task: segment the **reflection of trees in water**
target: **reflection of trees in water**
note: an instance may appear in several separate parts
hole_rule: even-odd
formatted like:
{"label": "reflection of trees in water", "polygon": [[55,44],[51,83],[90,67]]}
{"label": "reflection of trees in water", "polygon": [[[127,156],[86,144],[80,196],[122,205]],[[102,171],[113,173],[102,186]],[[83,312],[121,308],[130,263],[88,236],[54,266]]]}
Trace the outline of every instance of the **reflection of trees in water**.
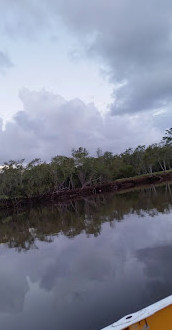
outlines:
{"label": "reflection of trees in water", "polygon": [[87,235],[92,235],[96,236],[100,234],[102,223],[108,222],[113,226],[113,220],[120,221],[128,214],[136,214],[143,217],[147,214],[150,216],[154,216],[160,213],[170,213],[172,204],[171,193],[171,188],[169,184],[163,186],[158,188],[154,186],[146,189],[140,189],[136,191],[115,195],[112,193],[104,195],[99,195],[87,198],[77,201],[72,201],[67,204],[53,205],[45,207],[29,209],[24,212],[8,213],[0,213],[0,243],[6,243],[11,248],[15,248],[19,251],[23,250],[28,250],[32,248],[37,248],[37,240],[47,242],[53,242],[53,236],[57,236],[60,233],[70,238],[74,237],[83,232]]}

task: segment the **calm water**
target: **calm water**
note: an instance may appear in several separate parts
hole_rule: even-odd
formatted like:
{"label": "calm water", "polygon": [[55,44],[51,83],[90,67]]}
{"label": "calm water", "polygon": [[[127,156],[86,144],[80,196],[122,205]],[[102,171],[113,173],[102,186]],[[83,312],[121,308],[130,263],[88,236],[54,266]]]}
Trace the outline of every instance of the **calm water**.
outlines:
{"label": "calm water", "polygon": [[134,312],[139,309],[160,299],[172,294],[172,186],[169,184],[158,188],[151,188],[119,195],[109,194],[70,203],[65,206],[52,206],[45,208],[40,208],[17,214],[0,214],[0,329],[5,330],[48,330],[83,330],[97,330],[113,322],[126,314]]}

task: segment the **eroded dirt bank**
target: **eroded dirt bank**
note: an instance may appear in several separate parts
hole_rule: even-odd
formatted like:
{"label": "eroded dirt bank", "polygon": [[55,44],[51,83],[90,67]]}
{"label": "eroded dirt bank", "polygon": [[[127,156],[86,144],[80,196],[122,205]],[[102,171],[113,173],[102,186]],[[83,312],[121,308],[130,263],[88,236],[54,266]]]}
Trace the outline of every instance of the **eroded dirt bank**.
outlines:
{"label": "eroded dirt bank", "polygon": [[56,191],[42,195],[29,198],[24,198],[2,199],[0,201],[0,209],[9,208],[20,208],[24,206],[30,206],[38,204],[44,204],[52,202],[55,203],[61,202],[65,202],[76,199],[88,196],[95,194],[99,194],[107,192],[119,192],[125,190],[129,190],[136,187],[140,187],[146,185],[158,184],[163,182],[172,180],[172,171],[167,171],[169,172],[165,172],[137,177],[118,180],[111,182],[105,183],[101,185],[87,186],[87,187],[69,190]]}

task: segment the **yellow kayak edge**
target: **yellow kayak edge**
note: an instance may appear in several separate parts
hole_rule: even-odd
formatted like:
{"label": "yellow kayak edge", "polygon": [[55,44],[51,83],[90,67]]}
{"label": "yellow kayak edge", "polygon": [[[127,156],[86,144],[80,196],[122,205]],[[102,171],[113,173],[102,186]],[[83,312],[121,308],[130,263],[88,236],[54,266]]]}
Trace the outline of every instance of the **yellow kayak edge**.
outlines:
{"label": "yellow kayak edge", "polygon": [[[170,307],[172,307],[172,295],[155,303],[135,313],[127,315],[118,321],[100,330],[113,330],[134,329],[158,329],[160,325],[160,329],[172,329],[172,311]],[[162,328],[161,319],[164,327]],[[168,323],[165,326],[164,322]]]}

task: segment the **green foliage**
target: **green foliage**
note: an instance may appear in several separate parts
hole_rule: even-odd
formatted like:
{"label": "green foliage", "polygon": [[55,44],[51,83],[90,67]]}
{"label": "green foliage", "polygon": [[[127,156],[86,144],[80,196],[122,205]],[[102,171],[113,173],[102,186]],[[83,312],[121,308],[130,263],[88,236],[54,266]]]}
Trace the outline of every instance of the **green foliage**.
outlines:
{"label": "green foliage", "polygon": [[82,147],[72,150],[72,156],[68,157],[59,155],[53,157],[49,163],[43,162],[38,158],[34,159],[30,163],[26,164],[24,159],[16,161],[11,160],[3,165],[0,174],[0,195],[4,198],[26,197],[28,198],[45,194],[68,189],[83,188],[90,185],[101,184],[115,180],[139,175],[143,175],[147,173],[152,174],[153,172],[164,171],[172,168],[172,127],[166,131],[161,143],[151,145],[146,148],[145,145],[140,145],[134,149],[130,148],[120,154],[114,155],[110,150],[103,153],[101,149],[97,149],[97,156],[91,157],[86,149]]}
{"label": "green foliage", "polygon": [[168,129],[165,131],[165,135],[162,140],[163,140],[164,143],[165,141],[165,144],[172,144],[172,128],[169,128],[171,129]]}

